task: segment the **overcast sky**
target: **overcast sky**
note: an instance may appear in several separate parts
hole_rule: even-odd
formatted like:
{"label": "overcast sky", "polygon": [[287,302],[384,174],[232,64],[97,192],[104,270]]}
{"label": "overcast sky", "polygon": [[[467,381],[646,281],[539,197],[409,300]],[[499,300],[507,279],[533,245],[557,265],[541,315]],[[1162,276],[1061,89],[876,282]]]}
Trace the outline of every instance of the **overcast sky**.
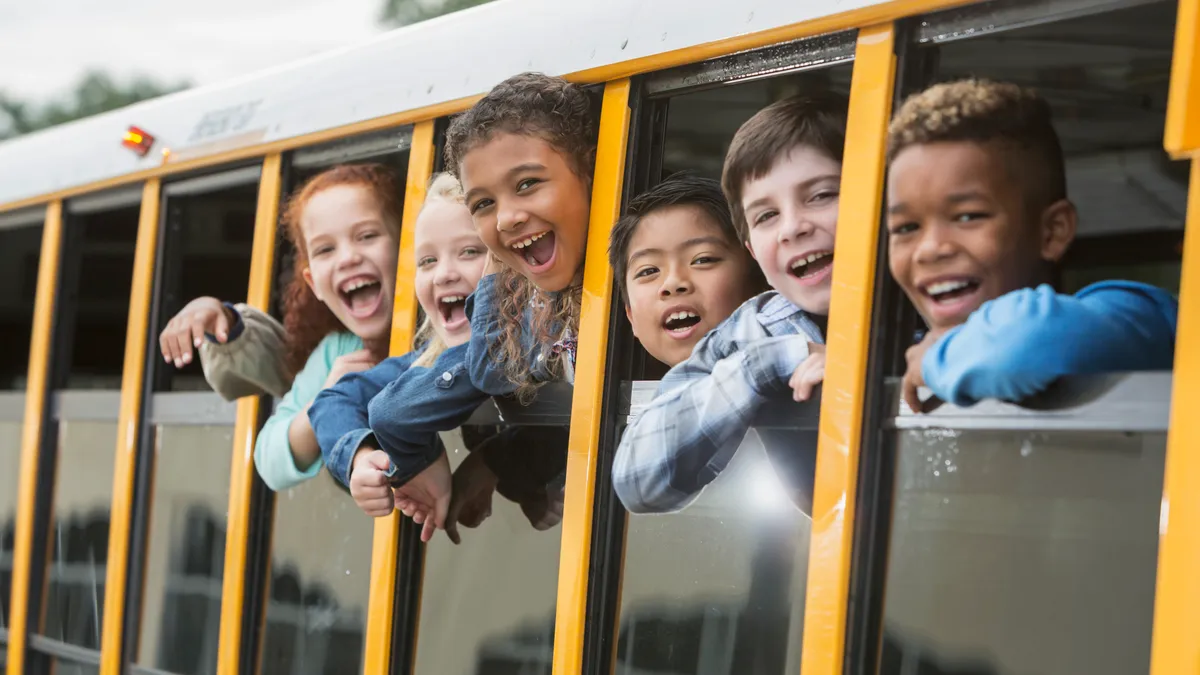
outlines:
{"label": "overcast sky", "polygon": [[0,0],[0,89],[20,98],[40,101],[66,91],[89,68],[103,69],[122,81],[138,73],[169,81],[185,78],[198,85],[216,82],[359,41],[380,32],[375,20],[383,0]]}

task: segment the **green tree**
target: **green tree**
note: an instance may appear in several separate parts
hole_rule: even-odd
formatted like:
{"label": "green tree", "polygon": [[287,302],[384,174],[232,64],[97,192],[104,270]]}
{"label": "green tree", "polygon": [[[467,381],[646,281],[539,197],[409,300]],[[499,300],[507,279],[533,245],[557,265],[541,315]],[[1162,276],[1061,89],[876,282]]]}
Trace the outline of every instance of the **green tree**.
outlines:
{"label": "green tree", "polygon": [[38,105],[19,100],[0,91],[0,139],[10,138],[67,122],[116,109],[144,100],[160,96],[187,88],[190,84],[183,81],[166,84],[160,83],[144,76],[138,76],[125,83],[118,82],[104,72],[90,71],[82,77],[67,96]]}
{"label": "green tree", "polygon": [[408,25],[490,2],[492,0],[385,0],[380,16],[380,23],[391,27]]}

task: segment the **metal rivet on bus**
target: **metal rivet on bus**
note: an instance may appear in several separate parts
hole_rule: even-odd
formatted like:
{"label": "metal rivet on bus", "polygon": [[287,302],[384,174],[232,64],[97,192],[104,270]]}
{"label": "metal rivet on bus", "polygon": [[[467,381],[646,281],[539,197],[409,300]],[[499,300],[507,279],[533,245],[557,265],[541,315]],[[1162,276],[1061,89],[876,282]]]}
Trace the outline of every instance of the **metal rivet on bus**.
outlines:
{"label": "metal rivet on bus", "polygon": [[452,380],[452,376],[450,372],[447,371],[443,373],[442,378],[443,380],[448,382]]}

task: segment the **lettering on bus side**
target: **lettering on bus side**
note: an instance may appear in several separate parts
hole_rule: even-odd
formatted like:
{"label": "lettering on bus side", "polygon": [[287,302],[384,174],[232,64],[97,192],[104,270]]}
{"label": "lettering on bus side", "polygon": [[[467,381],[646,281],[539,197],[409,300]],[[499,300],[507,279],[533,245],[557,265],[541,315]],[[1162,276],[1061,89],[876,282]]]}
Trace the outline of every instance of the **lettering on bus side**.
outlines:
{"label": "lettering on bus side", "polygon": [[245,129],[254,116],[263,99],[259,99],[249,102],[207,112],[201,118],[192,131],[188,138],[189,144],[215,137],[237,132]]}

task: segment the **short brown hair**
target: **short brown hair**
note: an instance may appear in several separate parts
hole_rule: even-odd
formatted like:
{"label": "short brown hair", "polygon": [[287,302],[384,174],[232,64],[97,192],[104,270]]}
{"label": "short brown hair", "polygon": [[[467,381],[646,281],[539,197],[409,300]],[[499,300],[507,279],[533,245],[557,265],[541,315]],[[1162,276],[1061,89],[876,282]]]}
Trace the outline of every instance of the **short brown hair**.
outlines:
{"label": "short brown hair", "polygon": [[817,149],[838,162],[842,162],[846,131],[847,98],[839,94],[828,92],[816,95],[800,95],[781,100],[762,109],[740,127],[733,138],[725,160],[721,183],[732,213],[734,224],[743,242],[748,240],[749,231],[742,202],[742,196],[746,183],[765,176],[778,160],[797,146],[803,145]]}
{"label": "short brown hair", "polygon": [[[610,234],[609,260],[625,303],[629,303],[627,282],[629,246],[642,221],[648,216],[662,209],[678,206],[693,206],[700,209],[717,224],[723,237],[728,241],[735,255],[749,256],[748,251],[739,243],[739,236],[733,224],[730,212],[719,183],[714,180],[684,173],[673,175],[649,190],[631,199],[624,215],[614,226]],[[752,288],[765,290],[767,285],[758,265],[751,261],[747,266]]]}
{"label": "short brown hair", "polygon": [[468,110],[453,119],[446,133],[445,156],[447,170],[461,179],[461,161],[470,150],[490,140],[498,133],[511,133],[535,136],[542,139],[566,157],[577,175],[590,179],[593,174],[597,133],[593,118],[591,97],[583,87],[560,78],[537,73],[524,73],[509,78],[498,84],[485,96]]}
{"label": "short brown hair", "polygon": [[1066,174],[1062,147],[1053,125],[1050,105],[1033,90],[1015,84],[978,79],[965,79],[935,85],[906,99],[889,124],[887,158],[889,164],[905,149],[911,146],[941,142],[1003,143],[1017,150],[1020,164],[1017,171],[1028,192],[1037,194],[1040,209],[1066,197]]}

